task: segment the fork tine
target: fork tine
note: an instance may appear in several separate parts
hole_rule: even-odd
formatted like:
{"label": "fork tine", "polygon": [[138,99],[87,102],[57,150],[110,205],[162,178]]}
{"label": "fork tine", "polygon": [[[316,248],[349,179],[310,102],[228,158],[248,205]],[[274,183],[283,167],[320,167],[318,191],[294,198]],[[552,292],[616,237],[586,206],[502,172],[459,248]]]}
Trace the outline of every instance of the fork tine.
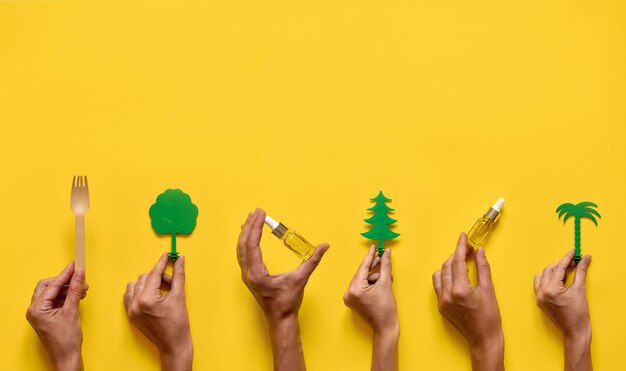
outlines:
{"label": "fork tine", "polygon": [[88,185],[87,176],[84,177],[85,184],[85,188],[88,189]]}
{"label": "fork tine", "polygon": [[75,188],[76,186],[76,176],[74,176],[72,182],[72,188]]}
{"label": "fork tine", "polygon": [[82,188],[84,184],[83,183],[83,176],[80,176],[80,187]]}

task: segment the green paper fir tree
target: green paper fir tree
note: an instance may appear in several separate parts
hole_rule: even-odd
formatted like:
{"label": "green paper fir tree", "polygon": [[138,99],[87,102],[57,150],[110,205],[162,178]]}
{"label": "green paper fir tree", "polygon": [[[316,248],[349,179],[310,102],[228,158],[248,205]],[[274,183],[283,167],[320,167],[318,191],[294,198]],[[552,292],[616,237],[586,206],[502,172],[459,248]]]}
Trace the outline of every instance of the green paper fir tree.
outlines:
{"label": "green paper fir tree", "polygon": [[381,190],[378,195],[370,200],[376,202],[376,204],[367,210],[375,212],[370,218],[363,220],[367,223],[372,225],[371,229],[367,232],[361,233],[361,235],[369,239],[377,241],[377,252],[380,257],[384,253],[383,241],[394,239],[400,235],[400,234],[393,232],[388,226],[395,223],[398,221],[388,216],[388,212],[395,210],[386,204],[388,202],[392,200],[386,197]]}
{"label": "green paper fir tree", "polygon": [[198,209],[196,205],[192,203],[190,196],[179,189],[168,189],[157,197],[156,202],[150,207],[149,214],[151,218],[151,224],[154,230],[158,234],[171,234],[171,251],[168,255],[172,261],[176,261],[178,257],[176,242],[176,238],[177,234],[189,234],[194,230],[198,213]]}
{"label": "green paper fir tree", "polygon": [[581,251],[581,219],[584,218],[590,219],[597,227],[598,223],[595,217],[601,218],[601,217],[598,211],[594,209],[597,205],[591,202],[582,202],[577,204],[567,203],[561,204],[556,210],[559,220],[564,214],[563,220],[564,224],[570,217],[574,217],[575,227],[574,231],[575,241],[575,255],[574,260],[577,264],[582,258]]}

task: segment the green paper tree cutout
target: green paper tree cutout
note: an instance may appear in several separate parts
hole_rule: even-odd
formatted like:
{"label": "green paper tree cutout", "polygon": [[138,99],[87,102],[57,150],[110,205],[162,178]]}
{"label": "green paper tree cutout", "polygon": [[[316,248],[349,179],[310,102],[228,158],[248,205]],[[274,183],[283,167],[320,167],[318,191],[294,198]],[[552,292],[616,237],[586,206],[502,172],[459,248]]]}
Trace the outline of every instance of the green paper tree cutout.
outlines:
{"label": "green paper tree cutout", "polygon": [[179,255],[177,251],[176,242],[176,236],[180,234],[184,235],[192,233],[196,225],[196,220],[198,213],[198,209],[196,205],[191,202],[191,197],[179,189],[168,189],[158,196],[155,203],[150,207],[149,212],[152,227],[157,234],[171,234],[171,251],[168,255],[172,261],[176,261]]}
{"label": "green paper tree cutout", "polygon": [[369,239],[377,241],[377,252],[380,257],[384,251],[383,245],[383,241],[394,239],[400,235],[400,234],[393,232],[389,227],[389,225],[396,223],[396,220],[388,216],[388,212],[395,210],[386,204],[386,203],[392,200],[386,197],[381,190],[375,198],[369,199],[372,201],[376,201],[376,204],[367,210],[375,212],[370,218],[363,220],[367,223],[372,225],[371,229],[367,232],[361,233],[361,235]]}
{"label": "green paper tree cutout", "polygon": [[596,204],[592,202],[582,202],[577,204],[567,203],[561,204],[556,210],[559,220],[564,214],[563,220],[564,224],[570,217],[574,217],[575,225],[574,233],[575,239],[575,253],[574,260],[577,264],[581,259],[581,219],[586,218],[592,220],[597,227],[598,223],[595,217],[602,218],[598,211],[593,208],[597,208]]}

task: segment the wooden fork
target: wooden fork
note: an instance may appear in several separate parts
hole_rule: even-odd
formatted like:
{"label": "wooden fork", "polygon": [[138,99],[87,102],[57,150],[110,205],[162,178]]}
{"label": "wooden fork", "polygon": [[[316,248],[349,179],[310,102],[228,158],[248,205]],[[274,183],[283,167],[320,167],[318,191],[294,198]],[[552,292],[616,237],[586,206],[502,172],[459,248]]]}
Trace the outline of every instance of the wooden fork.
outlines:
{"label": "wooden fork", "polygon": [[85,271],[85,216],[89,208],[89,195],[87,177],[85,176],[74,176],[72,184],[71,199],[70,205],[72,210],[75,215],[75,271]]}

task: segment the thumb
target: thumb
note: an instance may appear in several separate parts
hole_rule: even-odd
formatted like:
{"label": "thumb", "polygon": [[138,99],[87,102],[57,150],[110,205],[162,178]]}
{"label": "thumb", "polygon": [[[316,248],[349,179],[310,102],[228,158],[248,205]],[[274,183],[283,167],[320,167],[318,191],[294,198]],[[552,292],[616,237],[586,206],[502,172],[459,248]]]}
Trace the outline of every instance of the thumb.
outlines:
{"label": "thumb", "polygon": [[184,294],[185,278],[185,256],[180,256],[175,263],[173,269],[171,283],[171,288],[170,293],[179,294]]}
{"label": "thumb", "polygon": [[83,292],[85,285],[85,271],[76,271],[73,275],[69,284],[67,295],[64,303],[63,308],[72,308],[77,310],[80,301],[82,297]]}
{"label": "thumb", "polygon": [[586,281],[586,275],[588,270],[589,264],[590,266],[592,256],[590,255],[585,255],[581,261],[577,264],[576,271],[574,280],[574,284],[578,286],[584,286]]}
{"label": "thumb", "polygon": [[380,278],[378,279],[382,282],[388,282],[392,281],[392,270],[391,255],[391,251],[388,247],[383,254],[381,258]]}
{"label": "thumb", "polygon": [[317,246],[312,256],[306,261],[301,264],[298,268],[298,272],[308,279],[320,263],[322,258],[327,251],[329,249],[330,245],[326,243]]}
{"label": "thumb", "polygon": [[490,265],[486,257],[483,247],[480,247],[477,251],[476,257],[477,277],[479,285],[492,285],[492,281]]}

